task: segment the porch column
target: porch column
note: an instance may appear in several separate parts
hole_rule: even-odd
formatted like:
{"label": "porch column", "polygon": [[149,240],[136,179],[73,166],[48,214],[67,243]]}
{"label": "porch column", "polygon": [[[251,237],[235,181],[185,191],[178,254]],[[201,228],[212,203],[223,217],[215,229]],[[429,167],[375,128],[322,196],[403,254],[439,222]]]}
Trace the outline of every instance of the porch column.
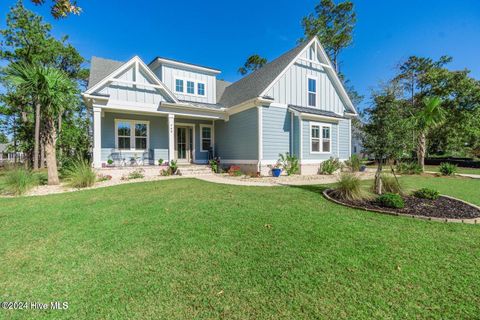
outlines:
{"label": "porch column", "polygon": [[168,126],[169,142],[168,144],[169,146],[168,161],[170,161],[174,160],[174,116],[175,118],[174,114],[168,114]]}
{"label": "porch column", "polygon": [[93,133],[94,139],[93,152],[93,165],[96,169],[101,167],[101,108],[94,107],[93,110]]}

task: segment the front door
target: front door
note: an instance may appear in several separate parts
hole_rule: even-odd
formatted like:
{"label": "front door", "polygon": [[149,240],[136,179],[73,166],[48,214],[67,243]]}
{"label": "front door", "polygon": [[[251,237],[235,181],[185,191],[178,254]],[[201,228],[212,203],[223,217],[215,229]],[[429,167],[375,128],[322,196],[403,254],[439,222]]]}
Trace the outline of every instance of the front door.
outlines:
{"label": "front door", "polygon": [[175,144],[176,158],[179,163],[192,163],[192,156],[191,152],[192,148],[192,136],[193,132],[192,128],[188,127],[176,127],[175,133]]}

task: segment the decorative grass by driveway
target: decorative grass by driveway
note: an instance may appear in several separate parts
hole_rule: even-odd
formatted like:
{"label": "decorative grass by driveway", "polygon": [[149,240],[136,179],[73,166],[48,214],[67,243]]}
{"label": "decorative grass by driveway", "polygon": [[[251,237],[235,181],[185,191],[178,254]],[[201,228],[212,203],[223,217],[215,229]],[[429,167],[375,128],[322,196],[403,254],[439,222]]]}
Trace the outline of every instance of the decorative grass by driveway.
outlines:
{"label": "decorative grass by driveway", "polygon": [[[466,174],[475,174],[480,175],[480,168],[471,168],[457,167],[457,173]],[[426,171],[439,172],[439,166],[430,165],[426,165],[425,168]]]}
{"label": "decorative grass by driveway", "polygon": [[[350,209],[326,201],[320,194],[324,187],[243,187],[208,183],[192,179],[133,184],[50,196],[0,200],[0,297],[2,301],[67,301],[70,307],[64,311],[0,310],[0,318],[23,319],[274,319],[405,318],[476,318],[480,313],[480,226],[437,223],[389,216]],[[405,183],[416,187],[434,185],[442,192],[480,205],[480,181],[463,179],[407,177]]]}

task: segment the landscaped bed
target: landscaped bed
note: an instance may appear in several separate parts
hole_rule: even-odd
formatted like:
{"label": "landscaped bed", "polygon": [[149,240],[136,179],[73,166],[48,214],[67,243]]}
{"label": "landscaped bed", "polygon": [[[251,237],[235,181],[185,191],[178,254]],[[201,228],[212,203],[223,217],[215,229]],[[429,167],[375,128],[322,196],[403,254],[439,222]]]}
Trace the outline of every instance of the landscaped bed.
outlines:
{"label": "landscaped bed", "polygon": [[463,201],[458,200],[450,197],[442,196],[435,200],[419,198],[414,196],[408,195],[402,196],[404,203],[404,208],[386,208],[378,203],[376,199],[349,200],[338,198],[332,190],[326,190],[324,193],[327,197],[348,206],[374,211],[379,211],[387,213],[394,213],[435,218],[458,219],[474,219],[480,217],[480,209]]}

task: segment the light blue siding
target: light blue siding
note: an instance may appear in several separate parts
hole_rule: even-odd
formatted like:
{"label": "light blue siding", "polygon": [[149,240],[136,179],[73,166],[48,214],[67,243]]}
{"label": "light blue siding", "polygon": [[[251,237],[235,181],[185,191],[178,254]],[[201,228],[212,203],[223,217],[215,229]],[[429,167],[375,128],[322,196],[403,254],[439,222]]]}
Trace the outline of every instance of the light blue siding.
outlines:
{"label": "light blue siding", "polygon": [[[338,148],[337,150],[338,143],[337,139],[338,135],[338,127],[337,123],[323,122],[319,121],[307,120],[303,120],[302,123],[303,140],[302,147],[303,159],[308,160],[325,160],[331,158],[329,157],[339,158]],[[311,122],[321,124],[327,124],[331,125],[331,152],[327,153],[310,153],[310,146],[310,126]]]}
{"label": "light blue siding", "polygon": [[247,110],[230,116],[229,121],[225,122],[221,120],[215,122],[215,140],[216,144],[215,148],[216,154],[223,159],[234,160],[258,160],[258,112],[257,108],[252,108]]}
{"label": "light blue siding", "polygon": [[291,152],[291,118],[290,120],[291,113],[285,108],[275,107],[269,106],[271,107],[263,107],[262,113],[263,133],[262,142],[263,140],[263,160],[277,160],[279,157],[279,153]]}
{"label": "light blue siding", "polygon": [[339,126],[339,132],[340,136],[339,145],[339,158],[342,159],[348,159],[351,155],[350,137],[351,133],[351,129],[350,122],[352,120],[345,119],[340,121]]}
{"label": "light blue siding", "polygon": [[[167,117],[161,116],[152,116],[128,114],[105,112],[105,116],[102,119],[102,134],[101,141],[102,145],[101,156],[101,161],[106,161],[111,158],[112,152],[115,152],[115,119],[138,120],[149,121],[149,144],[150,154],[149,158],[151,158],[150,164],[156,164],[159,159],[168,160],[168,121]],[[212,124],[211,120],[196,120],[175,118],[175,123],[185,123],[194,124],[195,132],[195,161],[200,162],[204,161],[208,159],[208,152],[201,152],[200,143],[200,124]],[[142,152],[128,151],[121,151],[123,158],[127,160],[132,156],[142,157]]]}
{"label": "light blue siding", "polygon": [[292,154],[296,156],[298,158],[300,158],[300,121],[298,116],[293,116],[293,137],[292,142],[293,140],[292,150]]}

